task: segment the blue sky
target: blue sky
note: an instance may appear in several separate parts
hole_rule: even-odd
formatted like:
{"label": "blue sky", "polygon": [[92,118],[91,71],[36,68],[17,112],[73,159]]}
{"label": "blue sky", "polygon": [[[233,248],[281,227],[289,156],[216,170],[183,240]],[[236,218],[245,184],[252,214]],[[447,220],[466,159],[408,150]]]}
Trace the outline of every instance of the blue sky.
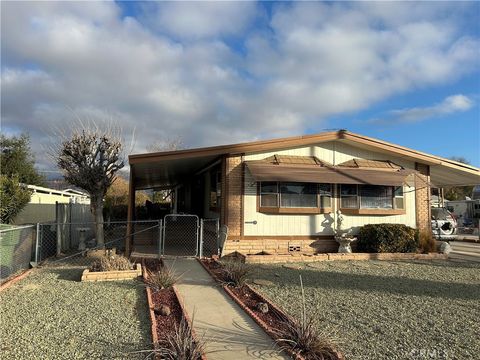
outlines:
{"label": "blue sky", "polygon": [[52,168],[44,148],[54,129],[68,129],[76,118],[113,119],[121,125],[128,144],[135,133],[132,152],[144,152],[150,144],[161,143],[180,136],[186,147],[204,146],[318,132],[328,129],[345,129],[444,157],[461,156],[480,167],[480,2],[261,2],[51,2],[2,2],[2,52],[1,57],[2,133],[29,132],[40,168]]}

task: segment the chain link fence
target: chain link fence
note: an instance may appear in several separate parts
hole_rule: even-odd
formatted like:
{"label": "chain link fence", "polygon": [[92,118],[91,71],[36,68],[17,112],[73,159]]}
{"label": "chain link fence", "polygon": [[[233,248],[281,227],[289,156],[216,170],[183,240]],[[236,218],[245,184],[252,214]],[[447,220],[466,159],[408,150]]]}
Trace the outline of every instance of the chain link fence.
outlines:
{"label": "chain link fence", "polygon": [[[128,222],[111,222],[103,224],[104,234],[104,243],[98,243],[95,237],[95,223],[90,223],[39,224],[36,260],[41,268],[47,268],[50,272],[54,271],[60,276],[67,279],[79,280],[84,269],[92,267],[93,262],[106,255],[123,255],[126,243]],[[135,244],[139,243],[146,247],[153,247],[158,255],[159,234],[161,227],[161,221],[137,221],[131,222],[131,234]]]}
{"label": "chain link fence", "polygon": [[1,224],[0,233],[0,283],[4,282],[22,270],[28,269],[34,252],[35,238],[35,225],[21,226],[13,226]]}
{"label": "chain link fence", "polygon": [[[127,234],[128,222],[119,222],[109,222],[103,223],[103,228],[104,236],[103,243],[99,243],[95,237],[95,228],[96,224],[92,222],[80,223],[58,223],[38,224],[38,240],[35,261],[38,263],[50,258],[84,254],[86,252],[100,248],[115,249],[115,252],[123,252],[125,248],[125,241]],[[162,222],[156,220],[152,221],[137,221],[131,222],[131,234],[134,238],[134,243],[140,245],[158,247],[158,233]]]}
{"label": "chain link fence", "polygon": [[[90,266],[95,259],[104,254],[123,254],[125,250],[125,242],[127,235],[128,222],[124,221],[103,222],[104,239],[103,243],[99,243],[95,237],[95,222],[80,222],[46,223],[19,227],[9,226],[0,230],[1,238],[0,248],[1,252],[1,278],[2,282],[19,271],[29,268],[31,261],[34,265],[47,266],[73,267],[77,272],[80,267],[86,268]],[[140,249],[140,253],[149,253],[154,256],[200,256],[209,257],[218,253],[219,227],[219,219],[200,219],[195,215],[181,215],[174,214],[165,216],[164,220],[130,221],[133,251]]]}

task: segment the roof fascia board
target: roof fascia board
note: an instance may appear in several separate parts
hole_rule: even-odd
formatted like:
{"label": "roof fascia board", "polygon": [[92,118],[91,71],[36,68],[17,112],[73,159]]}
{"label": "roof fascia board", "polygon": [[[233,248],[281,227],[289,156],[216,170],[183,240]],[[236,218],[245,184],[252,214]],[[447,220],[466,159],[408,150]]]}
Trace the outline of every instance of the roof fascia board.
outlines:
{"label": "roof fascia board", "polygon": [[440,165],[449,167],[455,169],[469,172],[473,174],[480,174],[479,169],[468,164],[461,163],[451,160],[428,154],[394,144],[357,134],[345,132],[342,137],[344,139],[349,140],[383,149],[405,156],[411,157],[424,162],[430,165]]}
{"label": "roof fascia board", "polygon": [[165,152],[130,155],[129,160],[130,164],[153,162],[161,160],[175,160],[188,157],[197,157],[217,155],[238,155],[246,153],[279,149],[312,144],[339,139],[339,132],[329,132],[320,134],[277,139],[247,143],[192,149]]}

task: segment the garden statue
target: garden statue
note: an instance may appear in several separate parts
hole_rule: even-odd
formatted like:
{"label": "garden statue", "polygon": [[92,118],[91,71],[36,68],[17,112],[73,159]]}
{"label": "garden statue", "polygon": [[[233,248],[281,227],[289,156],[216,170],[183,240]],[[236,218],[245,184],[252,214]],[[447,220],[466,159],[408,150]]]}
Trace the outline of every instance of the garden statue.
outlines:
{"label": "garden statue", "polygon": [[344,220],[344,216],[342,214],[340,210],[337,210],[337,228],[335,231],[335,240],[339,243],[339,247],[338,252],[341,253],[352,253],[351,245],[350,245],[353,241],[357,240],[357,238],[348,234],[349,230],[346,231],[342,230],[342,224]]}

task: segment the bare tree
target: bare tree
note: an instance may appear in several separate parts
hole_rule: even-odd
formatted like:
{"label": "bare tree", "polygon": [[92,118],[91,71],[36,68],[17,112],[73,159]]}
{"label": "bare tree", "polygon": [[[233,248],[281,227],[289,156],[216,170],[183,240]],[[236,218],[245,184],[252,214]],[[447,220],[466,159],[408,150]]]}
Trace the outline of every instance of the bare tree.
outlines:
{"label": "bare tree", "polygon": [[146,147],[147,151],[152,152],[170,151],[179,150],[184,148],[184,144],[182,139],[179,135],[178,137],[166,138],[162,140],[158,140],[155,142],[151,144]]}
{"label": "bare tree", "polygon": [[120,131],[112,126],[107,126],[103,129],[91,122],[88,126],[82,125],[78,128],[73,130],[70,136],[62,136],[60,145],[54,150],[55,160],[61,170],[66,181],[88,192],[91,200],[91,210],[95,219],[95,234],[98,245],[104,245],[103,217],[104,197],[108,189],[115,180],[115,175],[124,165],[122,140]]}

